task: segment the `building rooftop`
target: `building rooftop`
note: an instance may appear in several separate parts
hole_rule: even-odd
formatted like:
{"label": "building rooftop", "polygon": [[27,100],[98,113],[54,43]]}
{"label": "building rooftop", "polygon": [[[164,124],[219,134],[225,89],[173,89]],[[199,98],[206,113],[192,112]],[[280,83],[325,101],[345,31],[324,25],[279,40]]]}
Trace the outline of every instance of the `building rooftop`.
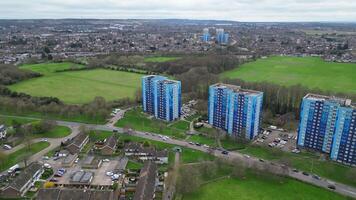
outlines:
{"label": "building rooftop", "polygon": [[72,139],[69,145],[74,145],[80,147],[84,141],[89,136],[84,133],[80,133]]}
{"label": "building rooftop", "polygon": [[343,98],[332,96],[328,96],[316,94],[308,93],[304,98],[315,100],[322,101],[327,101],[337,103],[341,105],[342,106],[356,108],[356,104],[353,104],[351,100],[352,99]]}
{"label": "building rooftop", "polygon": [[92,181],[94,174],[93,172],[79,171],[75,171],[77,172],[74,172],[71,178],[70,182],[77,183],[85,184],[89,184]]}
{"label": "building rooftop", "polygon": [[110,200],[114,199],[114,194],[112,190],[100,190],[80,189],[59,188],[51,188],[47,189],[40,189],[39,191],[36,199],[41,200],[54,200],[52,199],[61,200],[75,199],[88,200],[100,200],[104,199],[106,200]]}
{"label": "building rooftop", "polygon": [[116,149],[115,148],[117,144],[117,140],[116,137],[112,135],[111,137],[110,135],[110,137],[106,139],[104,146],[104,147],[108,147],[112,149]]}
{"label": "building rooftop", "polygon": [[234,92],[236,93],[247,94],[259,94],[263,92],[252,90],[246,89],[242,89],[241,86],[234,85],[230,84],[221,83],[217,83],[211,86],[214,86],[212,87],[226,88],[230,89]]}
{"label": "building rooftop", "polygon": [[144,167],[141,169],[139,178],[138,183],[136,187],[136,189],[133,200],[152,200],[154,196],[156,183],[155,185],[156,177],[157,165],[153,162],[147,161],[149,162],[145,162]]}
{"label": "building rooftop", "polygon": [[181,82],[179,81],[169,79],[165,79],[165,80],[160,81],[165,84],[175,84]]}
{"label": "building rooftop", "polygon": [[35,175],[35,173],[42,169],[42,165],[39,163],[36,162],[31,164],[22,171],[19,176],[16,177],[8,186],[16,189],[19,191],[21,191],[21,188],[25,185],[26,185],[29,180]]}

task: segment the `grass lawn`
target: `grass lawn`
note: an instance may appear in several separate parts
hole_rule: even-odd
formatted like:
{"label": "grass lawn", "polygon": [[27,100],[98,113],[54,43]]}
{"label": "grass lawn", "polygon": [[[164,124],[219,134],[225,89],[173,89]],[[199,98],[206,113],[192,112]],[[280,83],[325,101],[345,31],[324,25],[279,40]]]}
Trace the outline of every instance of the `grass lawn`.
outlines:
{"label": "grass lawn", "polygon": [[196,192],[186,195],[181,199],[186,200],[256,200],[260,199],[267,200],[336,200],[342,200],[347,198],[337,194],[318,187],[291,179],[285,178],[280,178],[283,180],[274,180],[273,178],[261,177],[252,173],[247,173],[246,179],[228,178],[209,183],[199,188]]}
{"label": "grass lawn", "polygon": [[189,128],[189,123],[185,121],[171,122],[174,124],[170,124],[153,118],[151,120],[148,115],[142,113],[142,109],[133,109],[131,110],[126,112],[124,118],[123,118],[117,122],[116,126],[119,127],[124,127],[126,126],[131,127],[136,130],[156,133],[182,139],[185,138],[185,132],[190,129]]}
{"label": "grass lawn", "polygon": [[165,62],[174,61],[180,59],[180,57],[176,57],[164,56],[160,56],[156,57],[146,57],[144,58],[144,62],[152,62],[161,63]]}
{"label": "grass lawn", "polygon": [[10,117],[0,116],[0,124],[5,124],[7,126],[11,126],[14,124],[11,122],[16,121],[21,124],[25,124],[39,121],[37,120],[27,119],[16,117]]}
{"label": "grass lawn", "polygon": [[60,138],[65,137],[71,134],[71,129],[67,127],[63,126],[57,126],[50,131],[46,132],[42,134],[36,134],[36,136],[46,138]]}
{"label": "grass lawn", "polygon": [[268,147],[252,146],[248,146],[244,149],[238,152],[247,154],[268,160],[278,160],[284,158],[290,162],[291,166],[301,170],[316,174],[323,177],[342,183],[356,187],[356,180],[350,177],[349,173],[352,168],[347,166],[336,163],[336,162],[320,160],[319,157],[309,153],[294,154],[281,151],[277,149],[272,150],[272,149]]}
{"label": "grass lawn", "polygon": [[23,148],[13,153],[8,155],[4,162],[0,166],[0,171],[6,170],[7,169],[19,162],[23,160],[25,157],[30,156],[37,153],[46,148],[50,145],[48,142],[39,142],[31,144],[30,149],[29,149],[26,147]]}
{"label": "grass lawn", "polygon": [[51,74],[59,70],[64,70],[72,68],[78,68],[78,69],[86,67],[83,65],[76,64],[74,63],[66,62],[62,62],[60,63],[50,63],[32,64],[27,64],[20,66],[23,69],[25,69],[37,72],[42,74],[45,75]]}
{"label": "grass lawn", "polygon": [[71,63],[63,63],[59,66],[52,64],[25,65],[21,68],[37,71],[43,73],[44,77],[35,78],[23,81],[13,85],[10,85],[9,88],[14,91],[27,93],[33,96],[48,96],[57,97],[66,103],[73,104],[81,104],[91,102],[96,96],[101,96],[108,100],[113,100],[127,97],[132,98],[134,97],[135,93],[140,87],[140,79],[142,75],[134,73],[101,69],[77,71],[61,72],[54,73],[55,69],[68,67],[70,67]]}
{"label": "grass lawn", "polygon": [[95,124],[104,124],[106,121],[106,119],[99,117],[94,118],[78,113],[78,115],[70,116],[61,116],[54,114],[26,111],[22,111],[18,112],[16,109],[8,108],[0,108],[0,114],[5,115],[14,115],[18,116],[13,118],[21,119],[24,122],[28,121],[29,122],[39,121],[37,120],[29,119],[25,119],[26,117],[33,118],[45,119],[56,120],[60,120],[73,122],[77,122]]}
{"label": "grass lawn", "polygon": [[126,167],[127,169],[136,170],[141,169],[143,167],[143,163],[141,163],[129,160]]}
{"label": "grass lawn", "polygon": [[320,57],[287,57],[275,56],[264,59],[260,59],[254,62],[247,63],[238,68],[222,73],[220,78],[229,78],[233,79],[236,78],[251,82],[261,82],[265,81],[281,85],[288,86],[299,84],[311,88],[318,88],[325,91],[352,93],[356,93],[356,64],[352,64],[328,62],[323,61]]}

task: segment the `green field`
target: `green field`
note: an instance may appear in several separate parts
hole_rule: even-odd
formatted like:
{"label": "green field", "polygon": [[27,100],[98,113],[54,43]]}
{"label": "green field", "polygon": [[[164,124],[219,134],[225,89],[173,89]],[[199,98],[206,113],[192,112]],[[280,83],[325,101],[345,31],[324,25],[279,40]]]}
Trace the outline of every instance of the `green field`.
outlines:
{"label": "green field", "polygon": [[144,58],[144,62],[152,62],[161,63],[165,62],[174,61],[180,59],[180,57],[172,57],[164,56],[161,56],[157,57],[146,57]]}
{"label": "green field", "polygon": [[25,124],[34,122],[38,122],[39,120],[26,119],[24,118],[16,117],[0,116],[0,124],[5,124],[7,126],[12,126],[14,121],[15,121],[20,124]]}
{"label": "green field", "polygon": [[71,131],[71,129],[67,127],[63,126],[56,126],[56,127],[49,131],[42,134],[36,134],[36,136],[46,138],[60,138],[65,137],[69,135],[70,135]]}
{"label": "green field", "polygon": [[29,150],[27,147],[23,147],[22,149],[18,150],[15,152],[10,154],[5,158],[4,162],[1,163],[0,167],[0,171],[2,171],[9,168],[10,167],[23,160],[24,158],[37,153],[48,147],[50,144],[47,142],[38,142],[31,145]]}
{"label": "green field", "polygon": [[260,59],[254,62],[247,63],[233,70],[222,73],[220,78],[240,79],[251,82],[269,82],[286,86],[301,84],[312,89],[318,88],[325,91],[352,93],[356,93],[356,64],[352,64],[328,62],[323,61],[321,58],[315,57],[287,57],[275,56],[264,59]]}
{"label": "green field", "polygon": [[196,191],[183,197],[182,200],[345,200],[347,198],[337,194],[318,187],[303,183],[292,179],[282,178],[282,181],[259,176],[251,173],[248,173],[244,179],[228,178],[209,183],[201,187]]}
{"label": "green field", "polygon": [[25,65],[20,68],[31,70],[42,73],[45,76],[28,80],[9,86],[10,89],[14,91],[27,93],[33,96],[49,96],[56,97],[65,102],[71,104],[81,104],[91,102],[96,96],[101,96],[108,100],[113,100],[128,97],[133,98],[136,92],[140,87],[140,79],[142,75],[134,73],[101,69],[76,71],[60,72],[53,72],[57,70],[70,68],[71,63],[55,63],[51,64]]}
{"label": "green field", "polygon": [[170,124],[159,120],[154,119],[150,119],[146,114],[142,113],[142,109],[133,109],[126,112],[124,118],[123,118],[117,122],[116,126],[120,127],[124,127],[127,126],[140,131],[144,131],[156,133],[170,136],[181,139],[185,138],[185,132],[190,129],[189,128],[189,123],[185,121],[180,121],[174,122]]}

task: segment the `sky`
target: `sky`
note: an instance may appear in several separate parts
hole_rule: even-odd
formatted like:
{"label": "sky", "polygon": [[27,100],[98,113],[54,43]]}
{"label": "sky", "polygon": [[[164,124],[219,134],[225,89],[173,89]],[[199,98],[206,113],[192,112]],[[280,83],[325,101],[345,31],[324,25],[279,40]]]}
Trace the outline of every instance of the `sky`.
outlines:
{"label": "sky", "polygon": [[251,22],[263,22],[330,21],[356,22],[356,0],[0,0],[0,19],[35,19],[52,18],[56,19],[65,18],[88,18],[111,19],[193,19],[227,20]]}

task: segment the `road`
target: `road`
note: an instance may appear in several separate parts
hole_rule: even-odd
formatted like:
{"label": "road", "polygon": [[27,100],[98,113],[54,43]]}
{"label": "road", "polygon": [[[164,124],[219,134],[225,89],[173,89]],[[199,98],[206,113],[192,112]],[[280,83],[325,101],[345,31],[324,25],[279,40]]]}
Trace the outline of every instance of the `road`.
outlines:
{"label": "road", "polygon": [[[295,172],[290,168],[271,162],[267,161],[261,161],[257,158],[244,155],[238,152],[231,152],[227,155],[222,154],[220,150],[214,150],[206,148],[202,146],[193,145],[188,143],[188,142],[175,139],[170,139],[163,141],[159,136],[159,134],[154,133],[150,133],[139,131],[132,131],[131,135],[152,140],[158,141],[175,145],[182,146],[193,149],[212,154],[217,157],[229,160],[237,160],[244,163],[246,166],[251,167],[265,169],[267,168],[277,173],[280,172],[287,172],[283,175],[286,175],[292,178],[308,183],[327,189],[328,185],[334,185],[336,190],[330,190],[340,194],[351,197],[356,198],[356,188],[322,178],[320,180],[316,179],[309,175],[309,176],[304,175],[300,172]],[[121,134],[125,134],[122,128],[119,128],[106,125],[101,125],[89,124],[74,122],[60,121],[56,121],[58,125],[67,126],[72,128],[75,127],[86,126],[88,129],[106,131],[111,131],[115,130]],[[43,155],[50,150],[47,147],[46,149],[32,156],[30,160],[38,160]],[[60,146],[60,142],[50,146],[53,150],[56,145]],[[38,120],[38,118],[21,117],[28,119],[34,119]],[[12,117],[18,117],[17,115]],[[1,116],[7,116],[5,115],[0,115]]]}

